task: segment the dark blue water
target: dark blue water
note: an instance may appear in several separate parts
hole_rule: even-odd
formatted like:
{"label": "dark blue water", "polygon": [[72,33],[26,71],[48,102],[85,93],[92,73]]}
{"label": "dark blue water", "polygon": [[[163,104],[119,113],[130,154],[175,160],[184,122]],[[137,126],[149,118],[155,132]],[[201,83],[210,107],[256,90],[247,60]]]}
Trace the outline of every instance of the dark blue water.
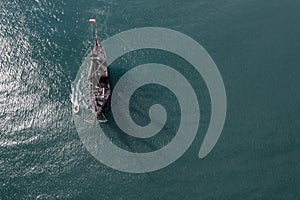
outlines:
{"label": "dark blue water", "polygon": [[[300,1],[295,0],[277,1],[258,0],[240,1],[203,0],[125,1],[18,1],[9,1],[5,0],[0,3],[0,177],[0,199],[290,199],[299,199],[300,178],[299,174],[300,162],[299,156],[300,134],[300,95],[299,91],[300,79],[300,30],[299,26],[300,12]],[[197,159],[198,152],[209,122],[209,98],[205,86],[200,87],[197,93],[204,107],[200,130],[194,142],[185,154],[175,162],[167,167],[157,171],[144,174],[133,174],[121,172],[107,167],[90,155],[79,138],[72,118],[71,83],[75,78],[85,56],[92,45],[93,27],[87,22],[90,17],[97,18],[100,31],[99,36],[103,40],[120,32],[134,28],[151,26],[170,28],[188,35],[204,46],[216,63],[223,78],[227,95],[227,118],[221,137],[214,149],[205,159]],[[128,62],[118,61],[126,69],[139,63],[139,52],[125,56]],[[144,52],[146,59],[173,63],[162,59],[161,54],[153,52]],[[112,86],[124,71],[112,70]],[[126,144],[121,140],[114,142],[126,149]],[[149,89],[149,93],[152,97],[156,93]],[[139,110],[138,105],[133,105],[134,111]],[[138,122],[142,117],[134,116]],[[177,122],[176,117],[169,119]],[[200,79],[201,85],[205,83]]]}

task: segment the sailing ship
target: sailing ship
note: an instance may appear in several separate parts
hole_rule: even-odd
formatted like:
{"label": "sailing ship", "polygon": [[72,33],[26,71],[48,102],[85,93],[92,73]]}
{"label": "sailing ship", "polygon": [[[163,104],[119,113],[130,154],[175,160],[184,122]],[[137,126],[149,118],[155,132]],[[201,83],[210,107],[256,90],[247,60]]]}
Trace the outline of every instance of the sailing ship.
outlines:
{"label": "sailing ship", "polygon": [[103,113],[108,104],[109,99],[111,94],[111,90],[109,82],[109,75],[108,68],[106,60],[106,56],[102,45],[98,39],[98,32],[95,19],[90,19],[89,21],[95,24],[95,40],[94,45],[92,50],[91,61],[88,76],[88,80],[90,85],[89,87],[90,103],[91,107],[97,118],[101,122],[107,122],[107,119]]}

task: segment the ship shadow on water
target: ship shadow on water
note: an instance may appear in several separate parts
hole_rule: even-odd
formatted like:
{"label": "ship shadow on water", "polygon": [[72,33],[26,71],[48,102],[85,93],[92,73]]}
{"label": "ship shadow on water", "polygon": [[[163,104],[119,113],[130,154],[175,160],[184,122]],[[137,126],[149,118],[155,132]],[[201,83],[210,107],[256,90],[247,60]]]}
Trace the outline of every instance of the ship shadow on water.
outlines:
{"label": "ship shadow on water", "polygon": [[[164,127],[155,135],[148,138],[139,138],[139,133],[134,133],[129,135],[119,128],[114,119],[111,109],[109,107],[105,114],[108,120],[108,124],[99,124],[108,138],[117,146],[131,152],[143,153],[156,151],[167,145],[175,136],[178,130],[180,123],[180,106],[177,98],[167,87],[152,83],[139,87],[132,95],[129,102],[129,110],[130,116],[133,122],[142,127],[146,126],[150,123],[157,127]],[[121,77],[127,72],[137,66],[148,63],[160,63],[171,66],[180,70],[185,69],[183,73],[188,75],[195,74],[194,71],[187,70],[184,68],[193,69],[189,67],[187,62],[182,59],[174,58],[178,56],[158,50],[149,50],[139,50],[128,53],[119,58],[108,67],[110,75],[110,83],[113,91],[116,84]],[[206,87],[201,77],[196,77],[197,79],[196,86],[199,87],[195,90],[200,100],[199,104],[202,109],[202,118],[199,124],[206,124],[209,120],[210,114],[210,102]],[[149,116],[149,108],[155,104],[159,104],[166,110],[167,118],[165,123],[157,120],[155,117],[151,120]],[[116,103],[121,104],[120,108],[125,110],[118,111],[118,113],[124,113],[128,107],[121,98],[126,90],[118,94],[117,102],[113,102],[114,105]],[[134,77],[127,83],[126,87],[133,85]],[[201,133],[204,132],[207,126],[202,126]],[[184,141],[186,138],[180,138]],[[203,137],[204,133],[200,135]]]}
{"label": "ship shadow on water", "polygon": [[[109,110],[106,115],[109,122],[105,124],[100,124],[106,135],[116,145],[128,151],[135,152],[151,152],[160,149],[171,141],[177,132],[178,125],[180,122],[180,116],[168,118],[165,124],[162,122],[153,119],[152,123],[158,127],[163,127],[157,134],[151,137],[147,138],[139,138],[139,133],[133,133],[136,137],[129,135],[120,129],[114,120],[111,110]],[[154,97],[153,93],[160,86],[154,85],[147,85],[137,90],[133,95],[131,99],[129,107],[132,120],[138,125],[143,127],[150,123],[150,119],[148,115],[149,108],[154,104],[154,99],[148,97],[148,101],[144,100],[140,101],[148,96]],[[167,111],[171,115],[175,116],[174,113],[179,111],[180,107],[178,106],[174,107],[172,112],[171,108],[167,108],[167,103],[160,103]],[[172,95],[171,91],[164,91],[165,94]],[[147,92],[141,92],[144,88]],[[173,101],[176,101],[176,99],[173,95]],[[153,87],[152,92],[150,90],[151,87]],[[118,101],[118,103],[122,103],[122,101]],[[126,109],[125,104],[123,109]],[[175,123],[177,126],[174,126]]]}

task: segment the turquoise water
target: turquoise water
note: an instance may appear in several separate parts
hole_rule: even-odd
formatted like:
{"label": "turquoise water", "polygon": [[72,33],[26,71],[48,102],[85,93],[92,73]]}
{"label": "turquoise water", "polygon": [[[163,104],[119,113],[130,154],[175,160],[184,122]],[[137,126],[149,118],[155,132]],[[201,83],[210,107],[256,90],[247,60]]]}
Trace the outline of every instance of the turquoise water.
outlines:
{"label": "turquoise water", "polygon": [[[239,0],[225,1],[217,0],[132,1],[10,1],[4,0],[0,4],[0,183],[0,199],[299,199],[300,178],[299,173],[300,118],[299,114],[300,54],[300,1],[294,0],[279,1],[255,0],[243,1]],[[205,159],[198,159],[197,155],[209,122],[210,112],[210,102],[205,84],[201,78],[190,77],[191,80],[197,79],[201,86],[196,90],[202,109],[200,127],[196,139],[184,155],[174,163],[160,170],[144,174],[133,174],[116,171],[104,165],[93,157],[85,148],[79,138],[72,118],[71,83],[75,78],[85,56],[92,44],[93,28],[87,21],[91,17],[97,18],[102,40],[131,28],[152,26],[170,28],[188,35],[204,46],[216,63],[222,76],[226,89],[228,110],[225,124],[221,137],[212,152]],[[153,52],[149,50],[142,52],[134,52],[117,61],[111,69],[112,87],[116,83],[119,77],[132,67],[147,61],[158,61],[178,68],[187,63],[164,52]],[[165,138],[159,135],[156,141],[152,141],[150,148],[140,148],[138,141],[111,134],[115,144],[132,151],[150,151],[171,140],[179,117],[171,115],[168,124],[169,135]],[[158,94],[150,87],[138,90],[133,98],[132,111],[134,120],[142,124],[148,121],[138,104],[139,98],[153,97]],[[170,99],[158,95],[157,99],[164,103]],[[170,94],[173,103],[176,105],[176,98]],[[177,107],[169,112],[177,113]]]}

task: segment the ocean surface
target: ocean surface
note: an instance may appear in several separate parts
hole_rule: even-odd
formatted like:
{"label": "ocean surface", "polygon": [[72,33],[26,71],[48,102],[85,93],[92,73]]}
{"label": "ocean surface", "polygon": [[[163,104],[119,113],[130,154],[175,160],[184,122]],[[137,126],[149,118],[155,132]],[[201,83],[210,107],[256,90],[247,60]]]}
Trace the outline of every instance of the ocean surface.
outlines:
{"label": "ocean surface", "polygon": [[[300,0],[294,0],[150,0],[139,1],[135,0],[101,0],[77,1],[39,0],[31,1],[11,0],[2,0],[0,4],[0,199],[94,199],[105,200],[162,199],[166,200],[181,199],[279,199],[300,199],[300,41]],[[201,118],[197,135],[191,146],[178,160],[162,169],[146,173],[126,173],[108,167],[92,156],[83,144],[78,134],[74,121],[72,110],[72,88],[78,72],[93,44],[93,26],[87,22],[92,17],[97,19],[99,30],[99,37],[104,40],[123,31],[143,27],[161,27],[176,30],[189,36],[202,45],[210,55],[218,67],[226,89],[227,103],[227,114],[225,124],[220,138],[212,151],[203,159],[198,159],[198,153],[210,121],[210,99],[205,83],[201,77],[189,77],[189,81],[200,84],[195,90],[201,109]],[[106,134],[116,145],[131,152],[149,152],[159,148],[172,140],[180,122],[178,103],[175,96],[167,89],[157,85],[147,85],[135,91],[130,104],[133,120],[142,125],[149,123],[148,112],[150,106],[156,102],[164,106],[169,114],[163,133],[146,141],[126,136],[117,128],[110,111],[107,115],[109,120],[108,126],[115,131]],[[166,52],[147,49],[143,51],[136,51],[125,55],[110,66],[111,84],[113,88],[121,76],[132,67],[149,62],[165,63],[179,70],[186,66],[182,73],[193,74],[193,70],[186,61]]]}

